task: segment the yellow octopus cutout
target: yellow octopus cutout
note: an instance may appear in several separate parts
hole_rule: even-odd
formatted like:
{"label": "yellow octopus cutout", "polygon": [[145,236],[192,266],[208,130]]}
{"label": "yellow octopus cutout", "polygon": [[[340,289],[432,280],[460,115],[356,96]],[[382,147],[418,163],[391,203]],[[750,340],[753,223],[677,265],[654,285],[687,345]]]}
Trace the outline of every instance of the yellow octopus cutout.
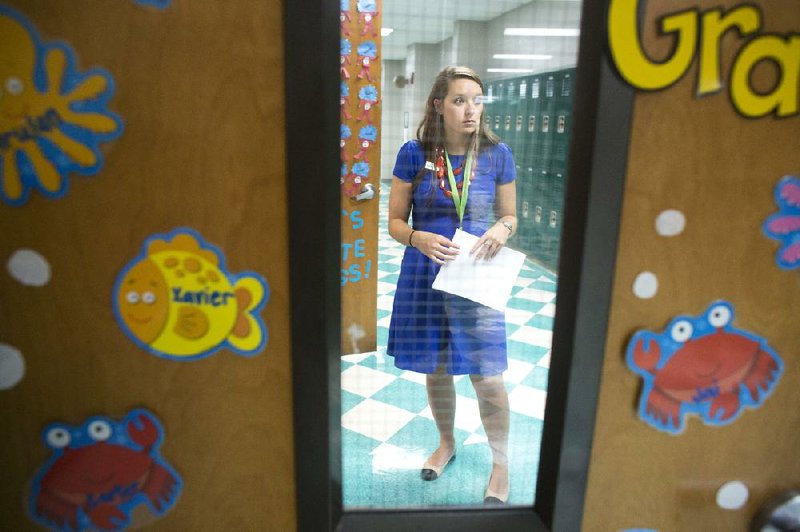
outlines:
{"label": "yellow octopus cutout", "polygon": [[267,331],[259,313],[268,299],[269,291],[267,283],[260,275],[250,272],[232,275],[225,271],[224,258],[218,250],[205,242],[195,231],[181,227],[166,235],[155,235],[145,243],[142,254],[131,262],[120,274],[114,291],[115,313],[123,329],[137,344],[156,355],[168,358],[186,360],[208,356],[225,347],[245,356],[256,355],[266,345]]}
{"label": "yellow octopus cutout", "polygon": [[103,165],[99,144],[117,138],[122,132],[121,120],[105,108],[114,90],[113,78],[99,67],[83,73],[76,72],[74,53],[64,44],[43,44],[31,23],[16,11],[0,4],[0,199],[11,205],[20,205],[26,202],[31,189],[37,189],[46,197],[57,198],[65,195],[67,186],[66,176],[72,171],[82,175],[95,175]]}

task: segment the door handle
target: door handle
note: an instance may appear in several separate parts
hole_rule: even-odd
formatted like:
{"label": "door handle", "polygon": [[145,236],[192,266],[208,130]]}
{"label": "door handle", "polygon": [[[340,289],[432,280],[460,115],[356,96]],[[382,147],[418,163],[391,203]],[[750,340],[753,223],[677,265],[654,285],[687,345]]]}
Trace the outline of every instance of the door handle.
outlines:
{"label": "door handle", "polygon": [[366,183],[362,188],[360,193],[353,198],[356,201],[364,201],[372,199],[375,195],[375,190],[372,184]]}
{"label": "door handle", "polygon": [[800,491],[788,491],[780,494],[768,502],[760,511],[751,524],[751,532],[787,532],[800,530]]}

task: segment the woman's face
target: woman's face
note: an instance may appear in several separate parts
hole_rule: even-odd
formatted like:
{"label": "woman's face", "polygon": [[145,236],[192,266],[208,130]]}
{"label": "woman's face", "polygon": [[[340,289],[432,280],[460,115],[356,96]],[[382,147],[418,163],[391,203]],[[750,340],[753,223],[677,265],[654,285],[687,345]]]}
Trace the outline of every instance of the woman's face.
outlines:
{"label": "woman's face", "polygon": [[480,85],[471,79],[460,78],[449,82],[448,92],[444,99],[434,101],[437,111],[442,114],[444,123],[447,140],[455,141],[460,140],[476,132],[482,119],[483,105],[483,95]]}

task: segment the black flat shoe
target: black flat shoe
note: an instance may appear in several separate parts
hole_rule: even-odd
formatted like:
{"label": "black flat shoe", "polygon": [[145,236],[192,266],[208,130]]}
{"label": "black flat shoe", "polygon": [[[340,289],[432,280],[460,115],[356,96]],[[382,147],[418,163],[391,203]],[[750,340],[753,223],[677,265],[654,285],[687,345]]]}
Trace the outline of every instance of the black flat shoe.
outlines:
{"label": "black flat shoe", "polygon": [[[488,486],[485,493],[484,504],[487,505],[506,505],[509,495],[509,490],[507,489],[505,493],[493,492]],[[491,484],[491,476],[489,481]]]}
{"label": "black flat shoe", "polygon": [[421,478],[426,481],[432,481],[438,479],[441,475],[446,467],[456,459],[455,451],[448,460],[443,464],[439,466],[435,466],[428,461],[425,462],[421,471]]}

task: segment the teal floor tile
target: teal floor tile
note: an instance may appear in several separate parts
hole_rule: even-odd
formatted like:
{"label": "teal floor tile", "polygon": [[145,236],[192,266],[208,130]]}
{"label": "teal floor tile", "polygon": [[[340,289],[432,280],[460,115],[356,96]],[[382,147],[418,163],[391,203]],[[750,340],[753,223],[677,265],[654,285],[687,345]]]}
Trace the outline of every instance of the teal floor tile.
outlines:
{"label": "teal floor tile", "polygon": [[358,395],[352,393],[345,390],[341,390],[341,409],[343,414],[364,400],[364,398]]}
{"label": "teal floor tile", "polygon": [[524,361],[535,364],[550,350],[546,347],[536,346],[512,340],[508,340],[508,357]]}
{"label": "teal floor tile", "polygon": [[509,452],[510,490],[509,504],[528,505],[534,503],[536,480],[538,473],[540,446],[543,425],[544,421],[512,412],[510,419]]}
{"label": "teal floor tile", "polygon": [[[419,416],[415,416],[412,420],[391,437],[387,442],[402,448],[412,453],[420,453],[424,458],[438,447],[439,438],[437,429],[433,420],[426,417]],[[456,440],[459,441],[464,439],[469,435],[456,429]]]}
{"label": "teal floor tile", "polygon": [[385,349],[388,341],[388,327],[383,327],[379,326],[377,329],[376,340],[378,346]]}
{"label": "teal floor tile", "polygon": [[554,318],[547,316],[540,315],[536,315],[530,320],[529,320],[527,325],[538,328],[542,329],[553,330]]}
{"label": "teal floor tile", "polygon": [[401,378],[390,383],[372,396],[372,399],[401,408],[416,414],[424,410],[428,403],[426,390],[426,386]]}
{"label": "teal floor tile", "polygon": [[508,302],[507,306],[510,308],[532,312],[538,312],[544,307],[545,303],[535,301],[518,297],[512,297]]}
{"label": "teal floor tile", "polygon": [[383,272],[387,272],[394,273],[399,272],[401,268],[401,266],[396,264],[382,263],[380,266],[380,270]]}
{"label": "teal floor tile", "polygon": [[400,274],[392,273],[381,278],[381,281],[387,283],[396,284]]}
{"label": "teal floor tile", "polygon": [[549,369],[537,366],[522,380],[521,384],[542,390],[547,390]]}
{"label": "teal floor tile", "polygon": [[400,375],[404,370],[394,367],[394,358],[382,353],[378,354],[376,353],[367,357],[359,363],[359,365],[394,375]]}
{"label": "teal floor tile", "polygon": [[506,335],[507,337],[511,335],[518,330],[521,326],[519,325],[512,324],[507,322],[506,325]]}
{"label": "teal floor tile", "polygon": [[476,399],[476,395],[471,381],[468,376],[464,376],[455,383],[455,389],[457,394],[463,396],[474,399]]}
{"label": "teal floor tile", "polygon": [[554,282],[542,281],[535,281],[528,286],[531,288],[552,292],[556,292],[557,286]]}

